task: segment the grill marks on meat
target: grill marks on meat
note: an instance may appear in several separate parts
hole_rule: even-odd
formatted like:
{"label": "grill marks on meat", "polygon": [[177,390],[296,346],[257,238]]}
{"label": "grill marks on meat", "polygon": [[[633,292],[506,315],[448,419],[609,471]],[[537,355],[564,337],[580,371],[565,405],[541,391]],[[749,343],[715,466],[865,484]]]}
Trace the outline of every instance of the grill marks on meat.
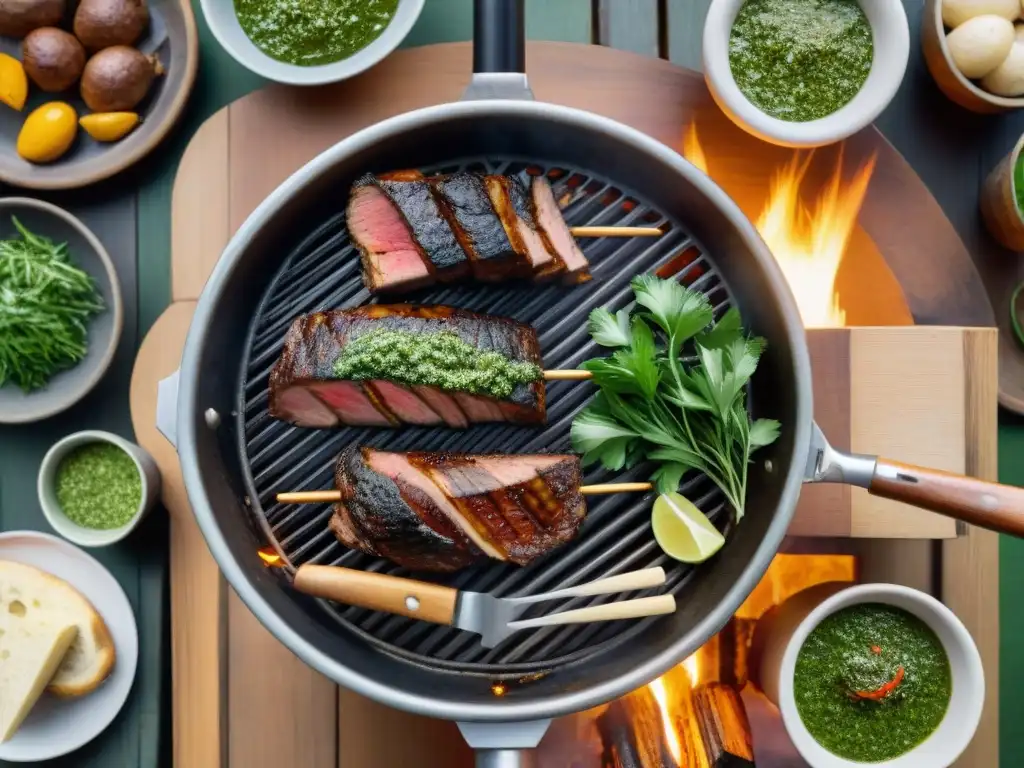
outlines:
{"label": "grill marks on meat", "polygon": [[372,330],[382,329],[422,333],[450,332],[481,351],[496,351],[512,361],[542,364],[536,334],[531,327],[506,318],[487,316],[443,306],[389,305],[370,305],[353,309],[322,312],[297,317],[287,334],[281,354],[270,373],[269,411],[273,417],[301,426],[325,428],[339,425],[389,427],[405,424],[436,425],[463,428],[473,423],[492,422],[537,425],[545,423],[545,390],[543,380],[518,386],[507,400],[381,379],[358,381],[337,379],[333,366],[347,343]]}
{"label": "grill marks on meat", "polygon": [[528,188],[517,176],[483,175],[466,172],[426,178],[416,170],[403,170],[378,176],[366,175],[355,183],[347,212],[350,234],[361,253],[366,284],[372,292],[410,290],[438,282],[449,282],[471,274],[475,279],[490,282],[523,277],[546,280],[559,275],[569,285],[590,279],[589,264],[565,223],[548,181],[542,177],[531,177]]}
{"label": "grill marks on meat", "polygon": [[470,258],[474,276],[480,281],[495,281],[510,276],[529,274],[529,261],[514,248],[505,229],[492,204],[483,177],[477,174],[461,172],[433,178],[429,181],[441,202],[441,207],[457,238]]}
{"label": "grill marks on meat", "polygon": [[343,500],[335,505],[330,527],[342,544],[416,570],[450,572],[488,558],[524,565],[574,538],[586,514],[585,501],[579,491],[582,479],[579,458],[571,455],[474,455],[439,453],[396,453],[352,446],[344,451],[338,460],[335,479]]}

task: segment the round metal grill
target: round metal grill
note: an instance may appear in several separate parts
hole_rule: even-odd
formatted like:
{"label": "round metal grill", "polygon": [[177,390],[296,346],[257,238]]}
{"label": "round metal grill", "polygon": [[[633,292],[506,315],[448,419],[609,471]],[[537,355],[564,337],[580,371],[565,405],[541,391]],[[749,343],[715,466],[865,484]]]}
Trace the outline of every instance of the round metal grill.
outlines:
{"label": "round metal grill", "polygon": [[[392,563],[344,548],[328,529],[331,505],[280,505],[273,498],[281,490],[332,488],[334,461],[343,447],[355,443],[395,450],[446,450],[470,453],[523,453],[570,452],[569,431],[572,420],[595,392],[587,383],[559,381],[547,383],[548,425],[543,429],[482,424],[465,430],[412,427],[390,430],[349,427],[331,431],[296,428],[268,416],[268,374],[281,350],[286,330],[296,315],[329,309],[353,307],[376,301],[363,286],[358,253],[349,241],[344,214],[339,212],[306,237],[287,255],[261,302],[249,334],[237,417],[242,466],[253,517],[284,561],[283,575],[308,562],[400,575],[411,575]],[[482,313],[508,316],[536,327],[546,368],[570,369],[605,352],[591,342],[586,329],[589,310],[602,305],[614,311],[631,303],[631,276],[650,271],[671,275],[708,295],[719,317],[732,303],[731,295],[704,252],[682,226],[597,174],[577,169],[543,168],[514,160],[489,158],[422,170],[427,174],[461,170],[526,175],[544,173],[551,180],[569,226],[658,226],[665,232],[661,237],[581,240],[595,279],[578,287],[513,283],[496,286],[471,283],[431,288],[391,300],[425,304],[446,304]],[[665,591],[681,596],[693,568],[668,559],[658,547],[649,528],[650,496],[635,493],[591,498],[587,519],[577,539],[526,567],[484,564],[449,575],[414,576],[500,596],[552,590],[644,567],[663,566],[669,574],[666,587],[627,595],[586,598],[534,606],[524,617]],[[482,648],[473,633],[323,601],[324,608],[345,628],[392,655],[431,668],[498,679],[523,678],[579,663],[633,637],[657,619],[523,630],[492,651]],[[695,474],[686,479],[682,491],[720,527],[730,524],[720,493],[705,477]],[[587,484],[646,479],[646,467],[617,474],[591,467]],[[349,190],[338,190],[339,206]]]}

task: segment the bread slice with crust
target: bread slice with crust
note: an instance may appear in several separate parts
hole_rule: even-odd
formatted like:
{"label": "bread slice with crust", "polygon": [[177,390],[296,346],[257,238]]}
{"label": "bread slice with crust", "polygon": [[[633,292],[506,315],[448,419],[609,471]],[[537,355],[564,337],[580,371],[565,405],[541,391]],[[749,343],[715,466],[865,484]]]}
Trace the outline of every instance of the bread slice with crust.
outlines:
{"label": "bread slice with crust", "polygon": [[109,676],[115,661],[115,648],[109,631],[102,618],[88,600],[69,584],[60,578],[29,565],[12,561],[0,560],[0,612],[23,612],[26,617],[47,618],[72,623],[78,627],[77,635],[47,687],[48,691],[58,696],[73,697],[84,695],[94,690]]}

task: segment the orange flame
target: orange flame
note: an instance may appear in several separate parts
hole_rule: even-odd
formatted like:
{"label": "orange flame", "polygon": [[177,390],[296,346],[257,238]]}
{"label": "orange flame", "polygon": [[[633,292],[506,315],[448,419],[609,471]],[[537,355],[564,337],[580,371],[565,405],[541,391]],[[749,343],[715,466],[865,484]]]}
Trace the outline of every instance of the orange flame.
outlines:
{"label": "orange flame", "polygon": [[257,550],[258,555],[265,565],[269,567],[281,567],[284,565],[281,557],[270,545]]}
{"label": "orange flame", "polygon": [[[845,325],[846,316],[839,304],[835,283],[843,256],[855,226],[875,165],[874,155],[860,168],[848,183],[842,179],[842,152],[840,152],[834,171],[812,206],[804,205],[800,196],[801,185],[810,165],[811,153],[802,159],[796,152],[789,163],[774,174],[764,208],[756,220],[756,227],[776,259],[793,293],[806,327],[840,327]],[[707,157],[699,141],[695,125],[690,123],[682,138],[682,155],[707,174],[708,168]]]}
{"label": "orange flame", "polygon": [[663,678],[658,678],[648,685],[657,703],[660,714],[663,733],[669,750],[677,765],[683,765],[683,749],[680,737],[672,718],[667,687]]}

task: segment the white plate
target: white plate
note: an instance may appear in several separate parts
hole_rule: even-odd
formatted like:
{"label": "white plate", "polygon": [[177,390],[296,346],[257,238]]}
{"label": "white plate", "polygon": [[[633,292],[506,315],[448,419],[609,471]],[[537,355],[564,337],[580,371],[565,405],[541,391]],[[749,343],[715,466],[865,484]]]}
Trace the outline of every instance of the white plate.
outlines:
{"label": "white plate", "polygon": [[112,575],[94,558],[72,544],[49,534],[26,531],[0,533],[0,560],[9,560],[29,564],[65,580],[86,597],[102,617],[110,632],[115,646],[116,660],[111,675],[95,692],[75,699],[62,699],[44,694],[10,741],[0,744],[0,760],[27,762],[47,760],[72,752],[93,739],[109,725],[124,705],[134,681],[138,658],[138,631],[133,611],[126,595]]}

